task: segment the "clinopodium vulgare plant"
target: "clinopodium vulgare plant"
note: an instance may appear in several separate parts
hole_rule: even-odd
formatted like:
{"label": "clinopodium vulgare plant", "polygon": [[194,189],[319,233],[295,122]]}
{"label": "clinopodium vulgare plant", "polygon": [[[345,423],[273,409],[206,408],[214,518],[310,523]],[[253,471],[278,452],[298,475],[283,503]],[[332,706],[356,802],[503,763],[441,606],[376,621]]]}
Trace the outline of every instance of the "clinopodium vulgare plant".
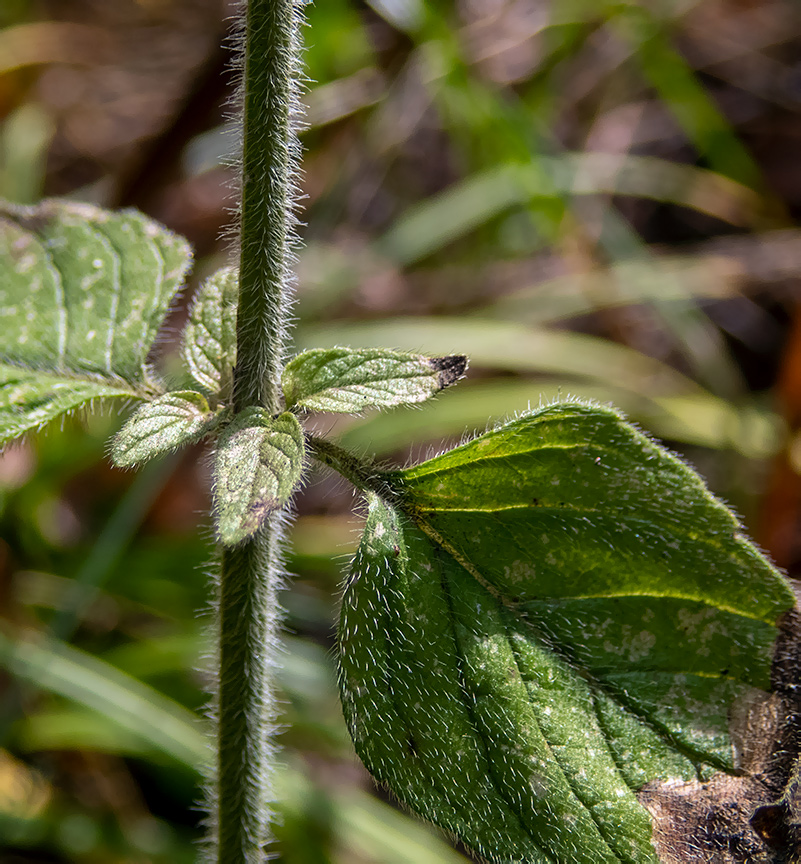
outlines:
{"label": "clinopodium vulgare plant", "polygon": [[137,212],[112,212],[55,199],[31,208],[4,206],[0,212],[0,438],[4,443],[80,407],[111,399],[140,403],[110,446],[115,464],[130,467],[204,437],[215,447],[214,517],[221,549],[216,614],[215,768],[210,782],[208,860],[229,864],[264,861],[270,837],[274,656],[280,540],[286,507],[313,458],[338,471],[360,490],[369,506],[364,534],[344,587],[339,634],[340,684],[344,713],[358,753],[374,776],[404,803],[491,861],[536,864],[652,864],[672,862],[786,862],[798,860],[798,623],[790,585],[743,534],[739,522],[691,469],[608,407],[569,401],[544,406],[416,466],[388,471],[303,430],[306,411],[353,413],[420,402],[457,382],[467,368],[463,356],[429,357],[389,350],[319,349],[287,358],[295,139],[294,127],[300,6],[295,0],[252,0],[242,12],[242,174],[237,260],[201,285],[183,335],[182,357],[193,388],[170,392],[147,359],[166,312],[191,267],[187,242]]}

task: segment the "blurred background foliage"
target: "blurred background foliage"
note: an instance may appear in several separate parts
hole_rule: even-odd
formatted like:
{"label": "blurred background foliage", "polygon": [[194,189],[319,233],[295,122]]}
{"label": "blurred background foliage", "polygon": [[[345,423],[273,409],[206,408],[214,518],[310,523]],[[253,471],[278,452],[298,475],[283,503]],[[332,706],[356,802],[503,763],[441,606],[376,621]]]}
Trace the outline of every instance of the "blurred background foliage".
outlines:
{"label": "blurred background foliage", "polygon": [[[297,347],[341,344],[469,353],[473,361],[467,380],[429,406],[352,419],[313,417],[312,425],[360,451],[401,464],[557,394],[609,400],[688,458],[739,512],[758,541],[793,575],[801,563],[801,230],[801,7],[793,0],[320,0],[308,8],[303,238],[298,264]],[[212,542],[208,518],[208,458],[200,447],[131,475],[110,468],[103,451],[120,418],[104,410],[6,450],[0,463],[0,862],[190,862],[196,851],[200,768],[208,757],[202,724]],[[112,207],[136,206],[191,239],[198,259],[191,286],[172,314],[154,361],[177,377],[176,342],[192,287],[224,261],[231,200],[230,53],[224,39],[230,9],[223,0],[3,0],[0,4],[0,196],[25,204],[45,195],[66,195]],[[313,474],[299,498],[288,560],[286,651],[281,678],[284,717],[278,860],[287,864],[457,864],[466,854],[395,808],[355,761],[338,707],[332,651],[339,579],[358,536],[352,490],[330,475]]]}

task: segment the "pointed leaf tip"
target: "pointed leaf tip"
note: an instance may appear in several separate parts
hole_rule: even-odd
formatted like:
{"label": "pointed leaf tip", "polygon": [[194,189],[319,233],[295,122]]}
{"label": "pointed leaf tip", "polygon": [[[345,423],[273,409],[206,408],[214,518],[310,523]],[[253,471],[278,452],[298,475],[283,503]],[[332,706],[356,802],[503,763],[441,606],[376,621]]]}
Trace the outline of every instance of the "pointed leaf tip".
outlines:
{"label": "pointed leaf tip", "polygon": [[256,533],[271,514],[285,505],[300,482],[304,459],[304,442],[303,433],[297,418],[288,411],[273,419],[263,408],[251,407],[241,412],[220,435],[215,466],[215,508],[218,534],[223,545],[230,546],[238,545]]}
{"label": "pointed leaf tip", "polygon": [[468,363],[468,358],[464,355],[451,355],[438,358],[431,358],[430,363],[432,369],[439,373],[439,381],[440,389],[443,389],[454,384],[457,380],[463,376],[466,371]]}
{"label": "pointed leaf tip", "polygon": [[467,366],[467,358],[461,355],[437,358],[382,349],[366,349],[333,348],[306,351],[291,360],[284,370],[282,382],[287,405],[292,408],[342,413],[358,413],[369,408],[382,408],[425,401],[460,378]]}

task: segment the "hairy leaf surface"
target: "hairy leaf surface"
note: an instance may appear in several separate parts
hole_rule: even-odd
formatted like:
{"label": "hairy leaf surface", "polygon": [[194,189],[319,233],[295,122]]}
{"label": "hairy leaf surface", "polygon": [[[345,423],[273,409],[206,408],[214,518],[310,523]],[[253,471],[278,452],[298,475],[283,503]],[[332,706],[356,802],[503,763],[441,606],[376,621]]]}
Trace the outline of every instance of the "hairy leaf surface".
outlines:
{"label": "hairy leaf surface", "polygon": [[100,380],[82,379],[69,376],[32,370],[0,362],[0,446],[30,430],[38,428],[61,415],[69,412],[96,399],[138,397],[137,392],[123,382],[114,384]]}
{"label": "hairy leaf surface", "polygon": [[287,406],[312,410],[345,413],[357,413],[368,408],[423,402],[456,381],[465,371],[467,363],[465,356],[431,357],[382,349],[366,349],[332,348],[306,351],[291,360],[285,368],[282,379]]}
{"label": "hairy leaf surface", "polygon": [[372,497],[367,525],[344,598],[340,632],[343,705],[357,749],[371,771],[408,804],[494,861],[570,864],[655,862],[650,817],[634,794],[650,780],[688,780],[737,769],[728,723],[732,706],[768,688],[777,621],[794,603],[786,581],[742,535],[738,522],[689,468],[605,408],[568,403],[540,409],[419,466],[385,477],[398,491],[392,502]]}
{"label": "hairy leaf surface", "polygon": [[0,212],[0,322],[3,334],[0,355],[5,361],[58,371],[89,372],[133,382],[146,380],[145,361],[172,298],[181,286],[192,257],[186,241],[135,211],[113,213],[90,205],[63,201],[46,201],[33,208],[19,208],[4,204]]}
{"label": "hairy leaf surface", "polygon": [[218,531],[222,544],[236,545],[255,534],[270,514],[287,503],[301,477],[305,448],[302,429],[296,417],[287,411],[274,419],[261,407],[249,407],[238,414],[219,436],[215,472],[215,505]]}
{"label": "hairy leaf surface", "polygon": [[231,386],[232,372],[236,358],[236,321],[238,297],[238,274],[234,268],[225,268],[212,275],[199,289],[190,310],[189,319],[184,331],[182,353],[188,368],[195,382],[209,395],[220,395],[225,399]]}
{"label": "hairy leaf surface", "polygon": [[211,411],[205,396],[193,391],[174,391],[141,406],[128,420],[115,437],[111,450],[112,459],[118,467],[128,467],[148,460],[198,440],[212,430],[220,421],[220,415]]}
{"label": "hairy leaf surface", "polygon": [[182,283],[192,257],[186,241],[135,211],[112,213],[90,205],[63,201],[46,201],[34,208],[0,204],[0,354],[3,393],[0,399],[0,443],[95,398],[114,396],[140,397],[154,389],[149,379],[146,359],[171,300]]}

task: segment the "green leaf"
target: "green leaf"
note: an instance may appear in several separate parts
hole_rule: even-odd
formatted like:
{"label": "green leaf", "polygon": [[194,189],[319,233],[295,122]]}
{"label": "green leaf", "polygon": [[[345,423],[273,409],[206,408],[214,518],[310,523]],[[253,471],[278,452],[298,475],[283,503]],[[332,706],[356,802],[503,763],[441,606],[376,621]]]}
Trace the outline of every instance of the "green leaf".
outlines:
{"label": "green leaf", "polygon": [[273,419],[263,408],[251,407],[239,413],[220,435],[215,466],[215,504],[218,532],[222,543],[230,546],[239,544],[257,532],[270,514],[286,504],[301,478],[304,455],[303,433],[297,418],[288,411]]}
{"label": "green leaf", "polygon": [[114,438],[111,454],[113,462],[119,467],[128,467],[148,460],[198,440],[211,431],[220,422],[221,414],[212,412],[205,397],[193,391],[174,391],[143,405],[132,415]]}
{"label": "green leaf", "polygon": [[730,708],[769,688],[777,621],[795,602],[787,583],[743,535],[737,521],[688,467],[605,408],[566,402],[542,408],[421,465],[383,477],[397,490],[392,502],[371,496],[369,518],[342,605],[340,675],[344,709],[358,751],[370,770],[403,801],[493,861],[579,864],[656,862],[650,816],[635,795],[650,780],[692,781],[713,771],[737,771],[729,727]]}
{"label": "green leaf", "polygon": [[289,362],[284,370],[282,381],[287,406],[312,410],[345,413],[357,413],[367,408],[383,407],[422,402],[456,381],[465,371],[468,359],[464,356],[430,357],[381,349],[356,350],[339,347],[306,351]]}
{"label": "green leaf", "polygon": [[106,398],[141,398],[137,392],[122,382],[117,385],[97,380],[83,380],[69,376],[31,370],[0,362],[0,446],[30,430],[38,428],[59,416],[97,399]]}
{"label": "green leaf", "polygon": [[229,393],[232,382],[232,372],[236,358],[236,321],[238,297],[238,274],[235,268],[224,268],[205,281],[198,291],[189,313],[189,319],[184,331],[182,351],[185,362],[194,380],[203,391],[210,395],[221,394],[224,399]]}
{"label": "green leaf", "polygon": [[133,382],[146,381],[146,358],[172,298],[182,284],[192,256],[186,241],[135,211],[113,213],[90,205],[64,201],[46,201],[28,209],[5,204],[0,207],[0,257],[4,261],[0,283],[0,317],[3,335],[0,356],[9,362],[63,372],[89,372]]}
{"label": "green leaf", "polygon": [[135,211],[112,213],[90,205],[63,201],[46,201],[35,207],[18,207],[0,202],[0,386],[0,443],[99,397],[141,397],[156,388],[149,376],[146,360],[169,304],[182,283],[192,257],[186,241]]}

